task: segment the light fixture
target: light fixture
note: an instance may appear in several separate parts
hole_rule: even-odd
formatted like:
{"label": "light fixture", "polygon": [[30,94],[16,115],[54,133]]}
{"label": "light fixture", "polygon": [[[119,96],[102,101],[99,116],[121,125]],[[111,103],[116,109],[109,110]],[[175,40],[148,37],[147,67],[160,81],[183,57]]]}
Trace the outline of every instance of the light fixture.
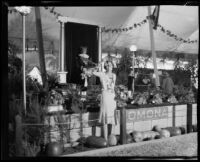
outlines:
{"label": "light fixture", "polygon": [[137,51],[137,46],[135,45],[131,45],[129,49],[131,50],[129,51],[133,51],[131,52],[136,51]]}
{"label": "light fixture", "polygon": [[31,8],[33,7],[24,6],[20,6],[22,7],[15,7],[15,8],[20,14],[27,15],[31,12]]}

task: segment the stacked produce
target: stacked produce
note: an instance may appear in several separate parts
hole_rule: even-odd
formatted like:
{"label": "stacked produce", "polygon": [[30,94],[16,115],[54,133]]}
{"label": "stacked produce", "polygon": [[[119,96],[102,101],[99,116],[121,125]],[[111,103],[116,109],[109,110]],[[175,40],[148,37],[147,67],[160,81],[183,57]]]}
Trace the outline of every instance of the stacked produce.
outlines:
{"label": "stacked produce", "polygon": [[115,86],[115,99],[117,102],[117,106],[119,107],[123,107],[127,105],[128,97],[128,88],[126,86],[122,85],[119,85]]}
{"label": "stacked produce", "polygon": [[64,99],[62,94],[54,90],[51,90],[48,97],[47,101],[49,105],[62,105],[64,103]]}

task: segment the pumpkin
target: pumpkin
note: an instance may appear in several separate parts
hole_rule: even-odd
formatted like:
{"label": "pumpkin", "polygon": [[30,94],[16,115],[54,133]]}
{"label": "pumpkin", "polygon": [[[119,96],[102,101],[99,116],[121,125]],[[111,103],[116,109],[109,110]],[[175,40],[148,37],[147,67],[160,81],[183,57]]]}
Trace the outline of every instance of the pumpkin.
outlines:
{"label": "pumpkin", "polygon": [[120,135],[115,135],[117,140],[117,143],[120,143]]}
{"label": "pumpkin", "polygon": [[86,142],[86,137],[80,137],[77,141],[81,144],[85,144]]}
{"label": "pumpkin", "polygon": [[164,129],[168,130],[170,133],[171,138],[173,136],[181,135],[181,131],[179,127],[168,127]]}
{"label": "pumpkin", "polygon": [[107,141],[109,146],[113,146],[117,145],[117,139],[115,135],[113,134],[112,134],[108,136],[108,141]]}
{"label": "pumpkin", "polygon": [[181,134],[185,134],[186,132],[186,127],[182,126],[180,126],[179,129],[181,130]]}
{"label": "pumpkin", "polygon": [[160,139],[161,137],[160,133],[159,135],[157,135],[156,134],[155,139]]}
{"label": "pumpkin", "polygon": [[170,132],[166,129],[161,129],[163,130],[159,131],[160,135],[160,138],[166,138],[170,137]]}
{"label": "pumpkin", "polygon": [[131,134],[134,142],[141,142],[143,139],[143,134],[141,132],[137,131],[133,131]]}
{"label": "pumpkin", "polygon": [[85,145],[89,147],[102,148],[107,146],[107,142],[104,138],[95,136],[90,136],[86,138],[86,142]]}
{"label": "pumpkin", "polygon": [[128,135],[127,133],[126,138],[127,143],[132,143],[133,141],[133,139],[131,135],[129,133]]}
{"label": "pumpkin", "polygon": [[58,156],[62,154],[63,152],[63,148],[61,144],[57,142],[50,142],[52,143],[48,143],[45,150],[46,151],[46,155],[49,156]]}
{"label": "pumpkin", "polygon": [[152,131],[156,131],[157,132],[161,131],[161,128],[157,125],[155,125],[152,130]]}

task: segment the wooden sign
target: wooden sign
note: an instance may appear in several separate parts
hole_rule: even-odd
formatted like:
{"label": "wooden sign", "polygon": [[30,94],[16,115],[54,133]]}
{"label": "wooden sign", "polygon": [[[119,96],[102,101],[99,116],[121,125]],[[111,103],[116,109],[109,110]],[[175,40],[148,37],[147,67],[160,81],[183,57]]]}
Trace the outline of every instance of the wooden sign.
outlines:
{"label": "wooden sign", "polygon": [[126,120],[127,122],[140,121],[156,119],[167,118],[168,116],[168,106],[164,106],[160,107],[145,108],[137,109],[130,109],[126,110]]}

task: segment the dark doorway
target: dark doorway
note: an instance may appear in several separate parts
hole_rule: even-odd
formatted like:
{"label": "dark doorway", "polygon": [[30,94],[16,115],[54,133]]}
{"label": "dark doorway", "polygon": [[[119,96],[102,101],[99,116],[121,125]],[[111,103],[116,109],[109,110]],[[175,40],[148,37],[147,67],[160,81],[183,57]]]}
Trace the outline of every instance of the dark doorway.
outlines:
{"label": "dark doorway", "polygon": [[67,78],[67,82],[70,83],[83,84],[83,80],[81,78],[80,73],[81,75],[81,70],[77,60],[81,51],[80,52],[80,47],[82,46],[86,46],[87,48],[87,53],[92,61],[96,63],[98,62],[98,26],[81,24],[79,23],[75,23],[67,22],[69,23],[65,23],[65,54],[66,58],[65,67],[68,72]]}

